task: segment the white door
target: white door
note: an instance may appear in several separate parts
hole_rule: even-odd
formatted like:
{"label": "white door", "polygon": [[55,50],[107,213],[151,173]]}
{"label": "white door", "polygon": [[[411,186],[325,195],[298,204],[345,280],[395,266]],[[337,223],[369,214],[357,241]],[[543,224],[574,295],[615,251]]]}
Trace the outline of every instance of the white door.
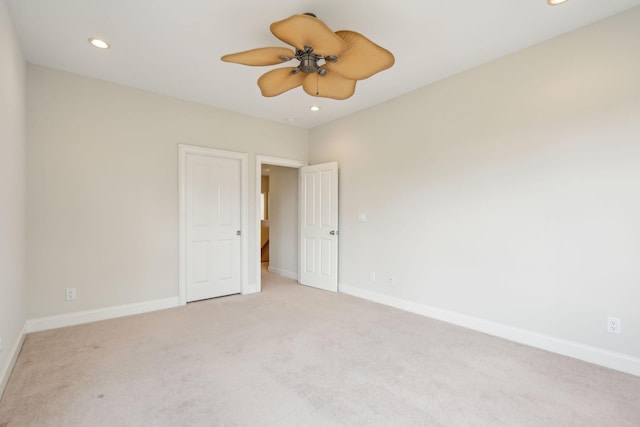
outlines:
{"label": "white door", "polygon": [[300,197],[299,202],[301,206],[300,219],[300,247],[299,280],[301,284],[335,292],[338,290],[338,166],[335,162],[300,168]]}
{"label": "white door", "polygon": [[219,157],[204,154],[186,153],[185,166],[185,184],[186,256],[185,264],[186,272],[186,302],[240,293],[242,289],[241,270],[241,164],[240,159]]}

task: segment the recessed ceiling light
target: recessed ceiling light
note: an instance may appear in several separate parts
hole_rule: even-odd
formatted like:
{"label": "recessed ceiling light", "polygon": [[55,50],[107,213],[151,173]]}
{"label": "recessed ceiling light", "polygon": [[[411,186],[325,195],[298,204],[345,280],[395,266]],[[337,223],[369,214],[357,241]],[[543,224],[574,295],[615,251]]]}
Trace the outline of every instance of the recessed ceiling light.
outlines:
{"label": "recessed ceiling light", "polygon": [[309,108],[310,110],[315,112],[320,110],[320,107],[318,106],[314,106],[316,105],[312,106]]}
{"label": "recessed ceiling light", "polygon": [[568,0],[547,0],[547,3],[552,6],[560,5],[561,4],[567,1]]}
{"label": "recessed ceiling light", "polygon": [[89,38],[89,40],[88,40],[90,44],[97,48],[104,49],[109,49],[111,45],[107,42],[99,38]]}

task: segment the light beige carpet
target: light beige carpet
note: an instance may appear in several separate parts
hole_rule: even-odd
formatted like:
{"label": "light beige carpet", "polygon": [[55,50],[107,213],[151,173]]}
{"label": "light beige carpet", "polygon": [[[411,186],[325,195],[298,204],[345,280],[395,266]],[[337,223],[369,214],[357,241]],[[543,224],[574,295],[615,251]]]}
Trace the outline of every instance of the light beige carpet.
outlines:
{"label": "light beige carpet", "polygon": [[640,426],[640,378],[527,347],[348,296],[310,289],[266,273],[263,293],[246,296],[234,296],[190,304],[180,308],[32,334],[28,336],[0,405],[0,426],[321,426],[344,425],[466,426]]}

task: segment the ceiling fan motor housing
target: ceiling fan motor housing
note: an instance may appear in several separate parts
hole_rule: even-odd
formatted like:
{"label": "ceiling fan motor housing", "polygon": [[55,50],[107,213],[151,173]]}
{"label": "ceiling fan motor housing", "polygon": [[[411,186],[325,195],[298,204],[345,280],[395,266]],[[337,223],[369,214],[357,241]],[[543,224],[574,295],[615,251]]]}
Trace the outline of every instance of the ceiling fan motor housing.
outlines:
{"label": "ceiling fan motor housing", "polygon": [[297,55],[296,59],[300,60],[300,64],[299,66],[300,70],[306,73],[313,73],[318,71],[319,67],[317,63],[322,57],[318,55],[311,53],[302,53],[301,55]]}

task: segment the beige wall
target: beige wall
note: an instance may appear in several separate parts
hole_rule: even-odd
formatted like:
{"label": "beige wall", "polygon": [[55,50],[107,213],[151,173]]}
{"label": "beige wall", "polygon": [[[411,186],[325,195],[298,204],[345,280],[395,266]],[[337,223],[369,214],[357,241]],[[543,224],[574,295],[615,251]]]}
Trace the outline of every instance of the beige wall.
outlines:
{"label": "beige wall", "polygon": [[[29,64],[27,97],[28,153],[28,314],[30,318],[178,296],[178,147],[180,143],[249,153],[249,195],[255,194],[255,154],[306,160],[308,154],[307,131],[121,86]],[[249,284],[255,283],[255,251],[249,249]],[[66,287],[77,287],[77,301],[65,302]],[[249,218],[255,218],[254,198],[250,196]],[[250,221],[249,242],[255,241],[255,224]]]}
{"label": "beige wall", "polygon": [[[340,283],[360,289],[625,354],[640,357],[640,162],[640,7],[626,13],[465,72],[373,108],[311,130],[310,163],[338,160],[341,168],[341,228]],[[622,317],[622,335],[606,333],[608,315]],[[387,274],[397,278],[394,288],[382,280]],[[368,222],[358,222],[358,212],[368,212]],[[371,283],[369,273],[375,271],[379,280]]]}
{"label": "beige wall", "polygon": [[298,169],[270,165],[269,217],[270,229],[270,249],[269,270],[290,277],[297,277],[298,273]]}
{"label": "beige wall", "polygon": [[4,382],[7,378],[11,354],[19,340],[25,320],[24,296],[25,292],[25,128],[25,65],[5,0],[0,0],[0,338],[2,342],[2,349],[0,353],[0,395],[2,394]]}

